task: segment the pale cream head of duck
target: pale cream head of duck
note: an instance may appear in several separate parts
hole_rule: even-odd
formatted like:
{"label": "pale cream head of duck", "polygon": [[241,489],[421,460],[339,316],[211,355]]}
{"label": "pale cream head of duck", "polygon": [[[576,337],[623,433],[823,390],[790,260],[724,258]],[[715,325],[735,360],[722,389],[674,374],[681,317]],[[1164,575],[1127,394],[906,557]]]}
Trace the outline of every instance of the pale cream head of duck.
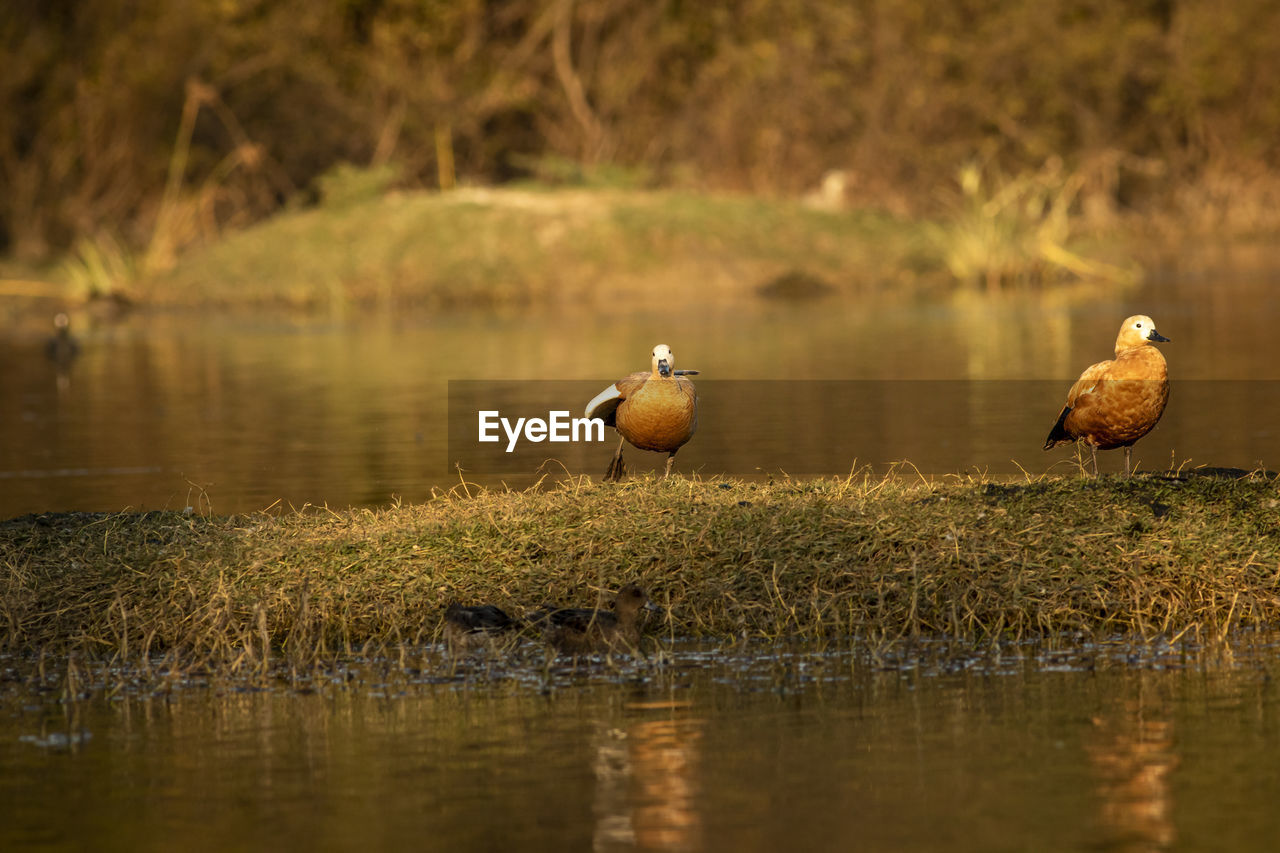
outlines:
{"label": "pale cream head of duck", "polygon": [[653,349],[652,356],[652,365],[653,373],[665,378],[671,376],[674,370],[674,356],[669,346],[665,344],[659,344]]}
{"label": "pale cream head of duck", "polygon": [[1116,355],[1133,348],[1144,346],[1152,342],[1169,342],[1170,339],[1160,334],[1156,329],[1155,322],[1147,315],[1134,315],[1127,318],[1123,323],[1117,337],[1115,348]]}

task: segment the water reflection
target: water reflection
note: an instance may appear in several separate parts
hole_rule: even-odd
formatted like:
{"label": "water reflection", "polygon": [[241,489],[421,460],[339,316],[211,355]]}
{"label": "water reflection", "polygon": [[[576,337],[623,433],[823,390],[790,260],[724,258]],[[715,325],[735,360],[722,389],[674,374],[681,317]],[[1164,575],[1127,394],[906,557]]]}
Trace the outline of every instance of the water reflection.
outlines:
{"label": "water reflection", "polygon": [[[758,380],[699,380],[699,431],[678,455],[677,471],[743,477],[782,472],[795,476],[843,476],[866,467],[881,476],[903,459],[923,475],[938,476],[977,470],[993,476],[1012,476],[1059,467],[1073,472],[1075,455],[1069,446],[1045,453],[1041,447],[1062,407],[1065,382],[1021,380]],[[498,410],[513,423],[561,410],[560,433],[569,436],[569,420],[581,413],[571,408],[590,393],[591,382],[549,381],[500,382],[450,381],[447,458],[475,482],[527,483],[541,472],[603,474],[617,439],[612,429],[580,443],[535,441],[494,428],[486,442],[479,439],[479,413]],[[1179,418],[1167,417],[1135,449],[1134,457],[1145,471],[1164,471],[1190,460],[1219,459],[1249,471],[1280,443],[1280,381],[1231,382],[1174,381],[1170,397],[1178,403]],[[629,469],[662,472],[667,455],[626,448]],[[1124,455],[1103,453],[1099,465],[1102,471],[1124,471]],[[1253,427],[1224,434],[1219,425],[1223,419]]]}
{"label": "water reflection", "polygon": [[1170,788],[1170,776],[1179,763],[1174,748],[1174,724],[1167,704],[1158,702],[1149,704],[1141,699],[1125,699],[1092,719],[1093,731],[1086,748],[1097,779],[1101,826],[1104,832],[1106,849],[1132,853],[1144,853],[1169,849],[1175,843],[1174,806]]}
{"label": "water reflection", "polygon": [[153,685],[114,688],[111,673],[83,668],[78,691],[62,692],[59,678],[31,679],[9,658],[0,688],[0,850],[37,843],[58,849],[158,849],[180,836],[191,851],[271,847],[565,850],[829,849],[853,839],[867,851],[959,849],[1269,850],[1280,829],[1273,756],[1280,747],[1280,691],[1265,674],[1278,658],[1280,638],[1266,637],[1233,659],[1203,655],[1194,648],[1112,644],[1048,650],[1013,645],[990,651],[926,643],[877,651],[754,644],[735,647],[674,643],[661,664],[636,660],[545,670],[541,664],[453,673],[451,660],[439,646],[413,653],[414,677],[396,676],[386,661],[359,662],[314,680],[306,693],[223,684],[215,688]]}
{"label": "water reflection", "polygon": [[[68,366],[47,357],[48,319],[43,315],[0,336],[0,518],[36,511],[193,508],[221,513],[259,510],[273,504],[384,505],[398,498],[415,502],[460,481],[448,448],[449,381],[581,380],[586,393],[555,403],[576,412],[603,384],[638,367],[637,356],[666,341],[703,371],[702,431],[680,453],[681,472],[848,473],[851,462],[883,464],[903,459],[944,471],[1044,471],[1061,458],[1038,450],[1067,386],[1084,366],[1110,351],[1118,320],[1135,312],[1151,314],[1175,341],[1167,352],[1174,388],[1165,418],[1140,447],[1144,469],[1163,468],[1170,460],[1248,468],[1275,460],[1278,394],[1254,383],[1280,378],[1280,357],[1269,328],[1278,296],[1265,277],[1159,281],[1136,293],[1094,292],[1082,301],[1024,294],[998,298],[887,296],[799,305],[760,302],[691,306],[680,314],[632,312],[623,326],[577,311],[383,315],[340,323],[258,317],[170,317],[135,311],[110,322],[72,315],[78,353]],[[786,410],[717,409],[715,383],[800,382]],[[886,383],[901,390],[919,381],[970,384],[949,410],[937,396],[870,392],[836,400],[823,396],[823,382]],[[598,474],[599,463],[545,452],[535,465],[480,480],[520,487],[562,467],[541,465],[553,457],[576,473]],[[830,451],[840,460],[810,472],[794,467],[794,455]],[[999,390],[1028,382],[1018,394]]]}
{"label": "water reflection", "polygon": [[[596,737],[596,756],[594,767],[597,783],[594,809],[597,818],[592,848],[598,851],[632,848],[677,851],[702,849],[701,817],[697,807],[700,793],[698,766],[704,720],[694,717],[673,717],[664,719],[640,721],[621,729],[602,727]],[[660,701],[647,703],[629,703],[628,709],[647,711],[681,711],[689,703]]]}

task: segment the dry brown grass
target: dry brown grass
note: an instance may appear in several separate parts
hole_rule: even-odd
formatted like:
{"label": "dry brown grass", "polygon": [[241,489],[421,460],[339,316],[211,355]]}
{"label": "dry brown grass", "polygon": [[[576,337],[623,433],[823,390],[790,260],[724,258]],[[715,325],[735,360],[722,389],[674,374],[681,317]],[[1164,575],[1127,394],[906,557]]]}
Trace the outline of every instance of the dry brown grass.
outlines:
{"label": "dry brown grass", "polygon": [[905,637],[946,635],[978,641],[1064,634],[1217,638],[1234,627],[1273,624],[1280,613],[1280,492],[1274,480],[1144,477],[1131,480],[1046,479],[1014,485],[960,480],[934,484],[862,478],[757,484],[736,481],[638,480],[611,487],[578,480],[527,492],[450,493],[419,506],[211,518],[173,513],[70,514],[20,518],[0,525],[0,647],[12,651],[81,655],[136,664],[157,658],[247,673],[285,663],[296,671],[354,654],[393,655],[438,637],[443,607],[450,601],[495,603],[516,613],[547,601],[586,606],[627,580],[643,583],[670,612],[661,634],[826,639],[856,637],[880,643]]}

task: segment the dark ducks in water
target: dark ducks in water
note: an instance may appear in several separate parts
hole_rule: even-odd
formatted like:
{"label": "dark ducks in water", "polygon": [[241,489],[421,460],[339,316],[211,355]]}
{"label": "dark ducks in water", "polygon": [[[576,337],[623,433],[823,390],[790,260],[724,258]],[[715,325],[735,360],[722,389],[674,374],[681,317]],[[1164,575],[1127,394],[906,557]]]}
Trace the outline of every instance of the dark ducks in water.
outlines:
{"label": "dark ducks in water", "polygon": [[541,628],[545,640],[559,651],[569,654],[579,654],[600,651],[630,651],[637,648],[641,636],[640,613],[643,609],[657,610],[643,589],[635,584],[627,584],[617,592],[612,610],[563,608],[535,613],[530,618],[530,623]]}
{"label": "dark ducks in water", "polygon": [[620,480],[625,473],[622,455],[626,441],[639,449],[668,453],[664,477],[669,475],[676,451],[692,437],[697,428],[697,396],[693,382],[685,377],[698,374],[696,370],[674,370],[674,356],[666,344],[660,344],[652,351],[650,371],[633,373],[609,386],[588,403],[585,412],[588,418],[601,418],[606,425],[615,427],[621,436],[618,448],[605,475],[605,481]]}
{"label": "dark ducks in water", "polygon": [[452,602],[445,610],[444,637],[451,651],[458,652],[473,649],[490,647],[515,635],[520,623],[495,605],[464,606]]}
{"label": "dark ducks in water", "polygon": [[70,320],[68,315],[64,312],[59,312],[54,319],[55,332],[46,342],[45,351],[48,358],[55,363],[61,366],[67,366],[76,358],[79,352],[79,344],[70,334],[69,326]]}
{"label": "dark ducks in water", "polygon": [[1154,322],[1146,315],[1134,315],[1124,320],[1115,344],[1115,359],[1093,364],[1084,371],[1069,391],[1066,403],[1044,444],[1045,451],[1064,443],[1084,441],[1091,449],[1093,473],[1097,476],[1097,451],[1124,447],[1126,477],[1131,475],[1131,453],[1133,444],[1149,432],[1161,418],[1169,397],[1169,383],[1165,358],[1151,343],[1170,341],[1156,331]]}

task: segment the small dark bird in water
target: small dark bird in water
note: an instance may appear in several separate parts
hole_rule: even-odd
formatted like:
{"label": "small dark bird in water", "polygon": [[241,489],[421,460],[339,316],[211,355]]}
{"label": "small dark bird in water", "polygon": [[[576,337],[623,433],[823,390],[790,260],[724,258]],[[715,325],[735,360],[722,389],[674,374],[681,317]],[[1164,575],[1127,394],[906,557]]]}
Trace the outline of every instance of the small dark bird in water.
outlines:
{"label": "small dark bird in water", "polygon": [[669,453],[663,477],[669,476],[677,450],[692,437],[697,428],[697,395],[693,382],[685,377],[698,374],[697,370],[674,370],[674,355],[667,345],[659,344],[651,353],[651,371],[633,373],[609,386],[587,404],[585,412],[587,418],[601,418],[607,426],[614,426],[622,438],[604,477],[606,481],[619,481],[625,474],[622,453],[627,441],[638,449]]}
{"label": "small dark bird in water", "polygon": [[1124,320],[1115,344],[1115,359],[1096,363],[1085,369],[1069,391],[1066,403],[1044,444],[1045,451],[1064,443],[1083,441],[1091,449],[1093,474],[1098,475],[1097,451],[1123,447],[1125,455],[1125,477],[1131,476],[1131,454],[1133,444],[1153,429],[1161,417],[1168,400],[1169,384],[1166,360],[1151,343],[1171,340],[1158,333],[1151,318],[1144,315],[1134,315]]}
{"label": "small dark bird in water", "polygon": [[445,610],[444,637],[451,650],[456,652],[471,649],[487,647],[514,635],[519,626],[518,622],[495,605],[464,606],[452,602]]}
{"label": "small dark bird in water", "polygon": [[589,653],[595,651],[631,651],[637,648],[641,635],[640,610],[659,610],[650,601],[645,591],[636,584],[626,584],[616,595],[612,610],[594,609],[560,608],[533,614],[528,618],[532,625],[541,628],[545,640],[559,651],[571,654]]}
{"label": "small dark bird in water", "polygon": [[59,312],[54,319],[55,333],[46,341],[46,354],[49,359],[59,365],[68,365],[76,358],[79,352],[79,343],[71,336],[69,328],[70,320],[68,315],[64,312]]}

